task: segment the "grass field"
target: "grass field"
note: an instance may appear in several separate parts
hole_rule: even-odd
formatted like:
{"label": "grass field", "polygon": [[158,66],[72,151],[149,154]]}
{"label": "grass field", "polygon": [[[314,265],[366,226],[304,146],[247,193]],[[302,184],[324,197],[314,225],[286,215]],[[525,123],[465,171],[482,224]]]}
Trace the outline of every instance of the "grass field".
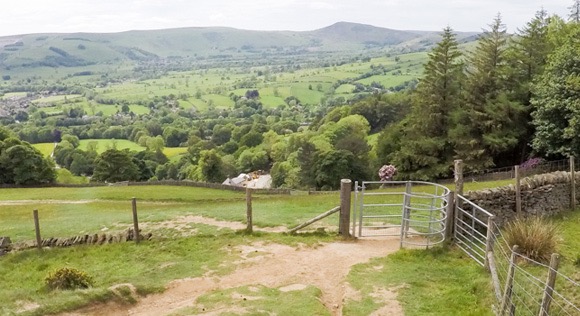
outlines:
{"label": "grass field", "polygon": [[132,141],[121,139],[115,140],[117,139],[84,139],[80,140],[80,144],[79,148],[82,150],[87,150],[88,144],[92,142],[96,142],[97,146],[97,152],[101,153],[109,149],[115,148],[119,150],[128,149],[134,151],[142,151],[147,148],[140,146]]}
{"label": "grass field", "polygon": [[40,151],[44,157],[49,157],[53,151],[55,146],[54,143],[39,143],[37,144],[32,144],[32,146]]}
{"label": "grass field", "polygon": [[[38,304],[42,307],[24,315],[40,315],[77,308],[93,301],[115,301],[130,304],[130,298],[117,296],[107,288],[113,284],[133,283],[140,294],[160,291],[171,280],[202,275],[210,270],[219,275],[231,272],[235,267],[236,256],[227,249],[256,242],[311,245],[335,240],[334,234],[297,236],[263,233],[247,235],[202,224],[189,223],[185,229],[195,234],[188,237],[181,236],[177,230],[168,226],[155,229],[154,240],[138,246],[131,244],[112,244],[95,247],[81,246],[39,252],[25,251],[0,257],[0,294],[6,301],[0,308],[0,314],[12,314],[26,304]],[[125,230],[132,222],[130,197],[136,197],[140,223],[145,227],[184,216],[193,215],[243,223],[246,219],[245,193],[189,187],[151,186],[104,186],[106,187],[1,189],[0,200],[0,232],[16,242],[34,239],[32,209],[39,209],[41,230],[44,237],[53,236],[57,237]],[[453,247],[443,247],[427,251],[407,250],[355,266],[347,277],[351,286],[361,293],[361,299],[350,299],[345,302],[343,315],[368,315],[382,306],[381,299],[372,293],[378,289],[395,289],[406,315],[490,315],[491,295],[489,275],[469,258]],[[305,315],[325,315],[329,314],[318,301],[320,290],[311,286],[291,293],[265,287],[239,288],[211,292],[198,298],[205,306],[219,309],[220,304],[241,304],[246,310],[255,312],[263,310],[276,314],[298,309]],[[281,226],[291,227],[315,216],[339,204],[338,192],[324,195],[290,196],[253,194],[254,223],[258,227]],[[95,277],[95,286],[89,290],[48,292],[41,281],[49,272],[63,265],[77,267]],[[580,223],[580,212],[562,214],[557,220],[562,227],[562,253],[566,259],[562,271],[574,274],[574,262],[580,248],[580,238],[577,227]],[[467,183],[465,190],[503,185],[506,181],[488,183]],[[338,216],[332,216],[321,223],[336,232]],[[234,293],[259,298],[242,302],[234,298]],[[201,312],[195,309],[185,309],[174,315],[189,315]]]}

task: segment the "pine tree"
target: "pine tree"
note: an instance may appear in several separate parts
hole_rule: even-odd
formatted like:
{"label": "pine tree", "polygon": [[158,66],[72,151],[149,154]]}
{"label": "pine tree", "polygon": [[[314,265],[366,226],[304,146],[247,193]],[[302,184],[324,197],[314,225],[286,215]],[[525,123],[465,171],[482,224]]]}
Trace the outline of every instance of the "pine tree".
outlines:
{"label": "pine tree", "polygon": [[490,26],[490,31],[486,30],[479,39],[476,50],[470,55],[468,61],[465,102],[455,115],[454,129],[450,132],[455,146],[456,157],[464,160],[467,170],[482,170],[494,166],[498,160],[502,159],[502,155],[514,149],[524,129],[520,126],[517,126],[523,113],[523,107],[519,103],[511,101],[506,93],[508,68],[506,61],[506,53],[508,37],[499,13]]}
{"label": "pine tree", "polygon": [[399,176],[425,180],[443,176],[449,172],[453,159],[453,148],[449,140],[448,132],[451,126],[451,114],[456,110],[461,98],[461,84],[463,77],[463,65],[460,60],[462,55],[458,48],[458,44],[455,35],[450,27],[446,27],[443,31],[441,40],[433,49],[429,55],[429,60],[426,65],[423,76],[417,87],[412,110],[405,130],[406,138],[401,144],[401,148],[394,156],[393,162],[398,168]]}

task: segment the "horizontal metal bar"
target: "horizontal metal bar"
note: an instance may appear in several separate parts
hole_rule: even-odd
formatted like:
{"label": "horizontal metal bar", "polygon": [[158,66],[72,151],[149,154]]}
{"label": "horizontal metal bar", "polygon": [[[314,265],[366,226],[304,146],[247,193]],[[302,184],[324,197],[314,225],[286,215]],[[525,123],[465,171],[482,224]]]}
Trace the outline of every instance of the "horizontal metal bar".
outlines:
{"label": "horizontal metal bar", "polygon": [[467,250],[462,247],[461,242],[460,240],[458,243],[458,247],[462,249],[467,255],[473,259],[483,267],[484,265],[484,263],[479,259],[475,257]]}
{"label": "horizontal metal bar", "polygon": [[[481,233],[473,228],[470,223],[467,223],[459,219],[456,220],[460,222],[464,225],[456,225],[457,227],[461,227],[463,230],[463,226],[467,226],[467,227],[471,228],[471,231],[476,233],[482,237],[483,239],[482,243],[483,242],[486,240],[487,240],[487,236]],[[469,233],[469,235],[473,235],[471,234]],[[466,232],[468,231],[466,230],[465,230]]]}
{"label": "horizontal metal bar", "polygon": [[472,219],[476,221],[483,226],[487,228],[488,228],[487,223],[484,222],[480,220],[476,217],[475,217],[470,213],[463,209],[459,207],[458,206],[458,210],[460,210],[463,214]]}
{"label": "horizontal metal bar", "polygon": [[[456,225],[456,227],[457,227],[464,231],[466,236],[471,236],[475,238],[483,244],[485,244],[488,237],[472,229],[468,230],[464,228],[464,227],[460,225]],[[477,238],[476,235],[472,234],[473,232],[477,233],[482,239]],[[467,227],[471,228],[470,226]]]}
{"label": "horizontal metal bar", "polygon": [[472,202],[464,197],[460,195],[457,195],[460,200],[467,203],[486,214],[486,215],[490,216],[494,216],[494,215],[482,208],[476,204]]}
{"label": "horizontal metal bar", "polygon": [[[468,243],[471,245],[472,245],[478,250],[483,253],[485,253],[485,249],[481,248],[483,247],[478,246],[478,243],[472,242]],[[468,236],[463,235],[459,234],[457,239],[460,240],[463,238],[463,242],[467,244],[467,240],[468,242],[469,240]],[[480,254],[481,258],[483,259],[485,255],[484,254]],[[479,254],[480,253],[475,251],[476,249],[475,249],[471,249],[475,252]],[[482,246],[486,244],[482,243]],[[459,238],[460,237],[462,238]]]}
{"label": "horizontal metal bar", "polygon": [[365,215],[361,217],[363,218],[390,218],[395,217],[402,218],[402,215],[398,214],[399,215]]}
{"label": "horizontal metal bar", "polygon": [[384,207],[382,206],[391,207],[401,207],[403,206],[402,202],[401,204],[364,204],[361,206],[366,207]]}

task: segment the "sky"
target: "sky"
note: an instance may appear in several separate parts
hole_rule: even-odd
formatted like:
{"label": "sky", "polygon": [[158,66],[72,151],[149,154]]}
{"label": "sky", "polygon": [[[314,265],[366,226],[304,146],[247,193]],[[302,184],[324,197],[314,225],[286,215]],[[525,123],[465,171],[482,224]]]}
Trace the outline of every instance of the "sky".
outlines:
{"label": "sky", "polygon": [[572,0],[383,0],[199,0],[0,0],[0,36],[35,33],[110,32],[187,27],[222,26],[253,30],[285,30],[302,31],[318,29],[340,21],[354,22],[401,30],[422,30],[437,31],[449,26],[458,31],[480,31],[488,26],[499,11],[510,32],[514,32],[534,17],[535,12],[543,8],[550,13],[567,17]]}

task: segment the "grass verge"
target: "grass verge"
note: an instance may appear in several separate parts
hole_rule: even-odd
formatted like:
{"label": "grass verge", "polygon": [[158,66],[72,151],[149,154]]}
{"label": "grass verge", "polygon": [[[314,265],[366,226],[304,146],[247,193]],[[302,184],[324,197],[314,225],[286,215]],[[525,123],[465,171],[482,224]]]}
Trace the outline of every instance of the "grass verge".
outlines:
{"label": "grass verge", "polygon": [[363,295],[361,300],[348,300],[343,310],[343,315],[369,315],[383,306],[381,299],[372,294],[385,290],[397,288],[398,299],[401,303],[406,316],[421,315],[491,315],[492,293],[489,276],[485,270],[477,265],[459,251],[452,248],[443,247],[427,250],[403,250],[384,258],[374,259],[368,263],[355,266],[351,271],[348,277],[349,283]]}

